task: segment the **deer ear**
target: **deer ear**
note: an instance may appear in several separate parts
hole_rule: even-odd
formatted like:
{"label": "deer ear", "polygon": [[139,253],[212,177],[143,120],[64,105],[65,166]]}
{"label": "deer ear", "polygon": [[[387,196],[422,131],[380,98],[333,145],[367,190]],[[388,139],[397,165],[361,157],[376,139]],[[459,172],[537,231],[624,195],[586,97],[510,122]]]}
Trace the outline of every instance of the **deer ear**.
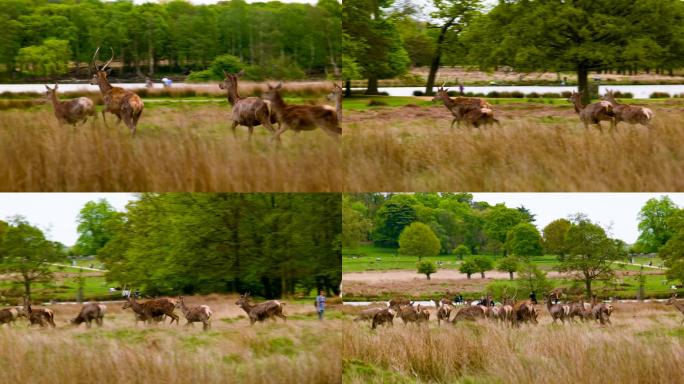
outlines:
{"label": "deer ear", "polygon": [[282,82],[279,82],[277,86],[276,85],[275,89],[281,89],[282,87]]}
{"label": "deer ear", "polygon": [[51,90],[48,85],[45,85],[45,87],[47,90]]}
{"label": "deer ear", "polygon": [[235,75],[238,77],[242,76],[243,74],[244,76],[245,71],[246,70],[242,69]]}
{"label": "deer ear", "polygon": [[54,89],[57,90],[58,89],[58,85],[56,82],[55,85]]}
{"label": "deer ear", "polygon": [[225,77],[228,77],[228,72],[227,74],[226,70],[222,70]]}

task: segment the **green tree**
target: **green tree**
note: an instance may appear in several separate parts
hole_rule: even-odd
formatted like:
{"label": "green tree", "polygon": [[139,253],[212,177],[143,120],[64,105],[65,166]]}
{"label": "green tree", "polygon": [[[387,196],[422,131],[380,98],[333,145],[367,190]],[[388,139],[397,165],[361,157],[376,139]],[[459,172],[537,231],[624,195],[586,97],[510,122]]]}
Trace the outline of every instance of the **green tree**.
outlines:
{"label": "green tree", "polygon": [[427,261],[420,261],[418,264],[418,273],[422,274],[426,274],[427,280],[430,280],[430,275],[436,272],[438,270],[437,269],[434,263],[426,260]]}
{"label": "green tree", "polygon": [[668,268],[666,272],[668,279],[675,280],[684,281],[684,209],[680,209],[668,219],[667,226],[671,230],[672,234],[666,243],[659,249],[659,255],[664,261],[664,265]]}
{"label": "green tree", "polygon": [[471,254],[470,249],[464,245],[462,244],[458,246],[453,250],[453,254],[456,256],[458,260],[463,260],[465,256],[470,256]]}
{"label": "green tree", "polygon": [[472,258],[472,259],[476,266],[476,272],[480,273],[482,278],[485,278],[485,272],[486,272],[493,269],[493,265],[492,261],[488,258],[483,256],[476,256]]}
{"label": "green tree", "polygon": [[24,294],[30,298],[32,292],[31,288],[34,283],[50,281],[53,276],[50,264],[65,260],[65,255],[59,252],[59,244],[47,240],[41,230],[28,222],[22,217],[18,216],[11,219],[1,234],[0,243],[0,273],[11,274],[23,284]]}
{"label": "green tree", "polygon": [[566,219],[558,219],[549,223],[543,230],[543,243],[544,251],[548,254],[563,256],[565,252],[565,237],[571,225],[570,221]]}
{"label": "green tree", "polygon": [[79,254],[84,256],[97,255],[99,250],[103,248],[115,235],[116,229],[122,225],[122,215],[118,212],[104,199],[87,202],[80,211],[77,220],[78,225],[77,229],[79,236],[75,245],[75,251]]}
{"label": "green tree", "polygon": [[403,230],[399,238],[399,253],[406,255],[418,256],[419,260],[423,257],[436,256],[439,252],[440,248],[440,244],[439,240],[430,227],[421,222],[414,222]]}
{"label": "green tree", "polygon": [[65,74],[68,70],[68,64],[71,54],[68,41],[48,38],[41,45],[24,47],[19,50],[16,58],[16,62],[22,72],[26,74],[44,76]]}
{"label": "green tree", "polygon": [[406,226],[416,220],[416,213],[414,207],[416,202],[413,196],[401,194],[391,196],[376,212],[373,239],[376,245],[388,247],[397,247],[399,236]]}
{"label": "green tree", "polygon": [[640,234],[636,244],[639,250],[645,253],[651,253],[655,252],[669,240],[672,235],[672,231],[668,225],[668,220],[679,210],[676,204],[667,196],[663,196],[659,199],[652,198],[648,200],[641,209],[638,215],[639,222],[638,226]]}
{"label": "green tree", "polygon": [[483,216],[484,222],[483,230],[487,237],[487,246],[491,251],[496,252],[503,250],[505,256],[506,250],[504,246],[509,231],[524,220],[525,216],[521,212],[516,209],[506,207],[504,204],[497,204],[486,211]]}
{"label": "green tree", "polygon": [[572,224],[566,235],[565,246],[567,253],[564,259],[559,262],[559,271],[572,273],[577,280],[584,283],[587,297],[592,298],[592,283],[597,280],[610,280],[614,275],[612,263],[620,258],[616,243],[606,235],[604,229],[585,218],[581,218]]}
{"label": "green tree", "polygon": [[507,256],[509,257],[502,258],[499,262],[497,266],[497,270],[504,272],[508,272],[511,280],[515,279],[514,278],[514,273],[518,271],[519,267],[519,261],[517,257],[513,256]]}
{"label": "green tree", "polygon": [[548,280],[545,272],[541,270],[538,266],[530,262],[520,264],[517,281],[520,287],[528,293],[535,292],[537,293],[550,291],[552,286]]}
{"label": "green tree", "polygon": [[348,196],[344,195],[342,198],[342,247],[356,248],[360,242],[366,239],[372,227],[372,222],[364,216],[359,207],[354,204]]}
{"label": "green tree", "polygon": [[468,279],[471,279],[471,275],[477,272],[478,272],[478,266],[472,258],[468,258],[459,265],[459,271],[462,273],[466,274]]}
{"label": "green tree", "polygon": [[525,222],[518,224],[508,232],[506,242],[506,247],[509,253],[515,256],[522,256],[524,257],[541,255],[542,252],[541,237],[536,227],[532,224]]}

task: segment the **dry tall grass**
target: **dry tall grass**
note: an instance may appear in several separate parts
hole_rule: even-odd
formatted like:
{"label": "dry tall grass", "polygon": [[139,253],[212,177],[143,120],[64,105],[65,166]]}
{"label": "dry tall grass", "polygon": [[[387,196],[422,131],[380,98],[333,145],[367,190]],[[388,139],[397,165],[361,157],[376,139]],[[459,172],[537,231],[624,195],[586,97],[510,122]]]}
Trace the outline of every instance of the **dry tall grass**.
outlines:
{"label": "dry tall grass", "polygon": [[[192,303],[208,303],[214,311],[211,331],[203,332],[201,326],[190,327],[165,325],[151,326],[135,325],[132,312],[119,309],[121,305],[109,304],[104,327],[87,330],[82,324],[78,329],[65,324],[66,320],[75,316],[78,309],[76,305],[53,306],[57,319],[58,329],[28,329],[23,322],[12,328],[0,326],[0,351],[1,383],[193,383],[339,383],[341,379],[341,359],[340,320],[318,321],[311,305],[288,304],[285,313],[291,318],[286,322],[265,323],[251,326],[240,309],[233,305],[235,298],[227,298],[221,302],[192,299]],[[175,310],[181,317],[181,324],[185,323],[180,310]]]}
{"label": "dry tall grass", "polygon": [[684,366],[680,363],[684,357],[684,330],[679,324],[681,315],[662,305],[634,304],[619,304],[612,318],[613,326],[601,327],[594,323],[567,325],[552,325],[544,308],[539,326],[525,325],[515,330],[489,322],[449,324],[438,328],[433,319],[430,326],[405,326],[397,319],[394,326],[371,331],[368,324],[345,322],[342,329],[344,369],[344,382],[349,383],[464,383],[598,383],[684,383]]}
{"label": "dry tall grass", "polygon": [[564,191],[684,191],[684,116],[679,109],[656,109],[655,128],[650,131],[644,127],[621,125],[616,133],[610,134],[605,123],[603,135],[595,128],[585,130],[568,108],[555,108],[541,113],[511,108],[501,114],[502,106],[498,107],[502,128],[450,130],[451,117],[444,108],[418,108],[414,107],[388,109],[382,113],[367,112],[351,114],[344,128],[343,142],[345,190],[351,192],[376,191],[442,191],[446,190],[487,191]]}
{"label": "dry tall grass", "polygon": [[107,117],[109,128],[105,127],[99,114],[97,122],[75,127],[59,125],[48,107],[36,110],[0,112],[0,191],[155,191],[318,192],[337,191],[341,189],[342,174],[340,144],[320,131],[306,132],[296,136],[290,132],[283,135],[283,144],[278,150],[263,127],[256,127],[253,143],[248,143],[245,126],[238,128],[238,137],[234,139],[230,130],[229,108],[217,106],[191,107],[180,103],[172,108],[160,107],[145,110],[141,118],[137,136],[133,139],[123,124],[114,125],[116,118],[109,113]]}

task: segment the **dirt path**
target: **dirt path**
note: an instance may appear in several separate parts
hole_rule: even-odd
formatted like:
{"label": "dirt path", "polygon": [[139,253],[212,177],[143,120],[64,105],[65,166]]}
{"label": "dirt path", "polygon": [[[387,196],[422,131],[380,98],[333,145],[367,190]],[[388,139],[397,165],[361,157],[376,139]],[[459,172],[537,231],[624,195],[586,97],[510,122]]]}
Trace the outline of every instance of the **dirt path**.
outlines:
{"label": "dirt path", "polygon": [[[375,271],[361,272],[343,273],[343,282],[353,282],[376,283],[391,281],[426,280],[425,275],[416,273],[415,271],[403,270],[390,270],[386,271]],[[455,270],[443,269],[431,275],[431,279],[448,280],[468,280],[466,275]],[[490,271],[485,273],[486,279],[505,279],[509,278],[508,272]],[[548,271],[546,277],[553,278],[563,277],[559,272],[553,271]],[[471,279],[480,279],[480,274],[474,274]]]}

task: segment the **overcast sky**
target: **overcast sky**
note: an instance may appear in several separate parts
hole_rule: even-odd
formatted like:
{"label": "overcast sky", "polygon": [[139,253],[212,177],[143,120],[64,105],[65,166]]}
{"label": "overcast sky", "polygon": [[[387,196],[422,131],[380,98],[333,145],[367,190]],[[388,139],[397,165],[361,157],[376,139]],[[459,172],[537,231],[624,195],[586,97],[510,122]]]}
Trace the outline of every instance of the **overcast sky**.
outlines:
{"label": "overcast sky", "polygon": [[684,207],[684,193],[474,193],[474,200],[479,201],[485,201],[491,204],[504,203],[509,207],[515,208],[523,205],[536,215],[535,225],[541,230],[545,226],[552,221],[559,218],[566,218],[570,215],[580,212],[587,214],[592,221],[596,222],[609,231],[612,237],[618,238],[630,244],[634,243],[638,237],[637,216],[641,208],[648,199],[668,195],[680,207]]}
{"label": "overcast sky", "polygon": [[[587,214],[593,222],[597,222],[610,231],[611,235],[631,244],[638,238],[637,215],[641,208],[648,199],[665,195],[661,193],[474,193],[474,200],[485,201],[491,204],[504,203],[509,207],[514,208],[523,205],[536,215],[535,225],[541,230],[548,223],[559,218],[566,218],[570,215],[580,212]],[[25,216],[29,222],[46,231],[48,238],[70,246],[77,240],[76,219],[80,210],[86,202],[105,198],[115,209],[123,211],[128,201],[135,199],[135,194],[113,193],[0,193],[0,219],[6,220],[15,215]],[[679,207],[684,207],[684,193],[667,193]]]}

